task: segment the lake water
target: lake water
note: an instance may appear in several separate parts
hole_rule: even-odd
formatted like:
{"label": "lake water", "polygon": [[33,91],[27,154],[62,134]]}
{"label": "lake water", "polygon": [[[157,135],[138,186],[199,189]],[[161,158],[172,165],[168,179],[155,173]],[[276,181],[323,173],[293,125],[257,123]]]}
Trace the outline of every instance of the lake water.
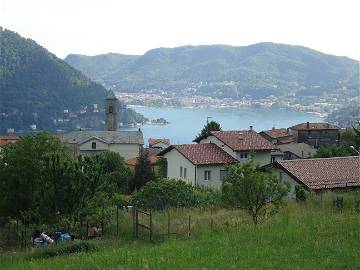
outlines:
{"label": "lake water", "polygon": [[[132,107],[138,112],[150,119],[164,118],[171,123],[167,125],[145,125],[141,126],[144,136],[145,145],[147,146],[148,138],[169,138],[172,144],[177,144],[190,143],[205,125],[207,117],[212,117],[209,121],[214,120],[220,123],[223,130],[247,130],[251,124],[257,132],[270,129],[274,126],[277,128],[285,127],[284,128],[300,123],[307,122],[323,122],[323,119],[315,115],[306,113],[281,109],[249,108],[211,108],[207,109],[193,108],[167,108],[145,107]],[[135,130],[138,128],[125,128],[121,130]]]}

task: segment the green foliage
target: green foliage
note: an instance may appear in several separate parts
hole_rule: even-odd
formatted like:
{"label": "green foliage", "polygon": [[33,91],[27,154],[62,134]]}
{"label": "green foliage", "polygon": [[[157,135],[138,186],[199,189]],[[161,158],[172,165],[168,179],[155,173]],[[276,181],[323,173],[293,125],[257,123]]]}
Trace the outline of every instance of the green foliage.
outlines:
{"label": "green foliage", "polygon": [[284,202],[285,197],[289,191],[289,186],[281,182],[277,178],[272,172],[262,171],[255,167],[252,161],[241,164],[237,164],[228,166],[228,174],[223,181],[222,188],[224,202],[232,207],[244,209],[252,218],[254,225],[256,225],[261,221],[277,213]]}
{"label": "green foliage", "polygon": [[29,256],[30,259],[44,259],[59,256],[65,255],[82,252],[90,252],[98,250],[96,246],[93,244],[89,242],[83,241],[79,242],[73,243],[67,243],[56,245],[51,246],[44,248],[39,249]]}
{"label": "green foliage", "polygon": [[222,196],[221,191],[203,187],[197,187],[194,189],[196,200],[196,206],[205,208],[210,207],[218,207],[222,206]]}
{"label": "green foliage", "polygon": [[308,192],[301,186],[296,184],[295,189],[296,200],[299,201],[303,202],[306,201],[306,200],[308,196]]}
{"label": "green foliage", "polygon": [[149,155],[148,151],[144,150],[142,150],[139,157],[137,159],[137,163],[135,167],[134,180],[133,179],[134,187],[134,188],[138,190],[144,185],[148,182],[156,179],[155,173],[153,169],[153,167],[149,160]]}
{"label": "green foliage", "polygon": [[2,123],[0,133],[6,127],[12,127],[16,129],[23,129],[27,128],[32,124],[37,124],[38,129],[55,129],[52,118],[62,117],[64,108],[79,112],[81,106],[92,106],[95,102],[101,106],[106,92],[105,88],[91,81],[80,72],[42,47],[32,40],[23,38],[15,32],[0,28],[1,44],[0,72],[1,98],[1,113],[7,114],[7,117],[0,118]]}
{"label": "green foliage", "polygon": [[158,166],[159,169],[158,173],[157,178],[162,179],[168,178],[167,177],[167,168],[168,164],[167,163],[167,159],[164,157],[159,157],[159,158],[155,165]]}
{"label": "green foliage", "polygon": [[350,156],[354,153],[352,153],[350,148],[343,145],[338,145],[330,144],[328,145],[323,145],[319,148],[314,156],[314,158],[324,158],[337,157]]}
{"label": "green foliage", "polygon": [[197,140],[203,136],[205,136],[208,132],[213,131],[220,131],[222,130],[220,124],[217,122],[215,121],[211,121],[207,123],[200,132],[195,139],[196,140]]}
{"label": "green foliage", "polygon": [[165,179],[163,180],[151,181],[147,183],[138,191],[133,194],[133,201],[135,206],[142,208],[158,210],[173,207],[192,207],[196,205],[196,198],[193,187],[182,180]]}
{"label": "green foliage", "polygon": [[103,207],[113,203],[119,193],[128,193],[132,174],[130,170],[124,165],[124,161],[118,153],[106,152],[98,155],[81,157],[73,159],[68,155],[60,141],[45,133],[39,133],[23,137],[14,144],[5,146],[2,151],[0,157],[0,216],[6,216],[21,220],[22,223],[47,224],[63,223],[72,224],[85,219],[90,219],[94,222],[104,221],[109,217],[108,208]]}

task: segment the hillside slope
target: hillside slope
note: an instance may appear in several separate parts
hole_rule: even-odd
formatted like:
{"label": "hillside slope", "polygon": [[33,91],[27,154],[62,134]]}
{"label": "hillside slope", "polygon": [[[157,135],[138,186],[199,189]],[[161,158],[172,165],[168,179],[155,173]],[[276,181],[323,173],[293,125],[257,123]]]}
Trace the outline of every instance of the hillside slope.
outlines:
{"label": "hillside slope", "polygon": [[107,86],[111,86],[120,91],[134,91],[155,88],[171,91],[188,88],[193,88],[196,94],[209,95],[223,97],[240,97],[247,94],[256,97],[268,96],[272,94],[280,96],[292,92],[307,94],[307,92],[317,95],[337,90],[359,74],[358,61],[345,57],[341,57],[325,54],[305,47],[271,43],[259,43],[250,46],[236,47],[223,45],[199,46],[188,46],[173,48],[160,48],[151,50],[140,56],[129,56],[117,54],[109,54],[94,56],[69,55],[65,59],[69,64],[82,71],[93,79]]}
{"label": "hillside slope", "polygon": [[[15,132],[20,130],[27,131],[31,125],[35,124],[38,130],[55,130],[59,128],[56,124],[56,119],[64,119],[64,109],[77,113],[82,109],[87,107],[89,111],[93,109],[93,104],[97,104],[100,109],[103,107],[103,101],[107,90],[99,84],[92,81],[80,72],[39,45],[33,40],[24,38],[14,32],[0,27],[0,104],[0,133],[5,131],[9,128],[15,129]],[[78,118],[75,126],[81,124],[86,124],[88,128],[100,128],[103,117],[103,113],[98,113],[98,115],[82,115],[82,119]],[[69,124],[66,128],[75,128]],[[75,119],[70,120],[75,123]],[[134,113],[131,109],[130,114]]]}

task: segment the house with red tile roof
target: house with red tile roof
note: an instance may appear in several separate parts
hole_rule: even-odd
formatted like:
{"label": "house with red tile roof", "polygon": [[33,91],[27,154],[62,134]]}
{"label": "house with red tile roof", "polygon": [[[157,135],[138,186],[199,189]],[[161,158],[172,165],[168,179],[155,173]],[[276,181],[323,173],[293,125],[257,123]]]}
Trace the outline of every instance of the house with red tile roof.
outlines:
{"label": "house with red tile roof", "polygon": [[328,144],[337,144],[340,139],[340,128],[334,125],[327,123],[311,123],[307,122],[290,127],[290,131],[294,134],[294,141],[298,143],[306,143],[316,148],[320,147],[321,145]]}
{"label": "house with red tile roof", "polygon": [[309,191],[317,191],[333,189],[360,188],[360,156],[350,156],[348,157],[320,158],[316,159],[307,159],[285,160],[277,161],[271,165],[275,169],[277,177],[282,181],[290,182],[291,187],[291,193],[294,197],[296,185],[301,185]]}
{"label": "house with red tile roof", "polygon": [[279,129],[274,128],[273,129],[259,132],[259,136],[260,135],[269,141],[275,144],[280,144],[278,145],[291,143],[294,141],[294,137],[289,128],[277,128]]}
{"label": "house with red tile roof", "polygon": [[170,179],[181,179],[193,185],[206,186],[214,188],[220,188],[222,178],[226,176],[225,165],[238,163],[238,160],[233,157],[220,147],[214,143],[203,143],[201,144],[192,144],[172,145],[161,152],[159,154],[167,159],[167,177]]}
{"label": "house with red tile roof", "polygon": [[273,162],[271,155],[272,152],[277,150],[277,147],[275,145],[264,138],[251,128],[248,130],[224,131],[211,131],[207,134],[193,141],[199,144],[213,143],[222,149],[231,156],[240,162],[249,160],[253,154],[253,161],[259,165],[263,166]]}

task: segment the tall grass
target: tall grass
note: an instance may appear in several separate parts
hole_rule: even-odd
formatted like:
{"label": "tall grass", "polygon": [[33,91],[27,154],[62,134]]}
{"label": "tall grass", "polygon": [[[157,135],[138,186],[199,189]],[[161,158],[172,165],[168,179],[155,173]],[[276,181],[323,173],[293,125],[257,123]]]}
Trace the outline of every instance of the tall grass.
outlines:
{"label": "tall grass", "polygon": [[[152,242],[141,240],[131,240],[131,229],[118,237],[112,237],[94,241],[98,247],[97,251],[90,253],[81,253],[69,256],[67,255],[49,259],[28,260],[29,253],[8,253],[0,256],[0,269],[7,269],[276,269],[360,269],[360,215],[354,208],[351,202],[357,195],[348,194],[344,195],[344,209],[334,208],[332,204],[333,199],[342,195],[331,193],[320,196],[312,197],[305,203],[290,202],[280,213],[256,228],[252,224],[250,218],[241,211],[233,211],[221,209],[208,210],[204,209],[172,209],[170,212],[172,232],[185,232],[186,237],[180,234],[182,239],[178,239],[175,233],[168,240],[167,233],[167,223],[168,217],[166,211],[154,213],[154,227],[158,235],[164,234],[160,241]],[[121,226],[126,227],[131,220],[131,214],[123,213]],[[189,214],[192,218],[191,234],[187,237],[186,221]],[[113,228],[114,222],[108,225],[108,229]]]}

